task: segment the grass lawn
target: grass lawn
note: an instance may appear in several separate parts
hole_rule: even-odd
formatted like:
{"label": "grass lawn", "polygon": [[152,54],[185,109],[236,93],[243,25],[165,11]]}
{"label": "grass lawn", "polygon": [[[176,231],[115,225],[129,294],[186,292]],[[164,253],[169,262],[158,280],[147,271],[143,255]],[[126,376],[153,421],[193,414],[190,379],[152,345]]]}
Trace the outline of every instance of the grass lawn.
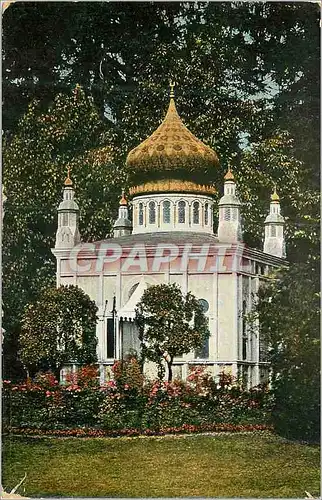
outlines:
{"label": "grass lawn", "polygon": [[135,438],[39,438],[5,437],[3,441],[3,456],[2,485],[8,491],[27,473],[25,484],[25,494],[32,496],[151,497],[161,496],[236,497],[305,497],[305,490],[315,496],[319,496],[320,474],[319,447],[289,442],[269,433],[254,434],[195,435]]}

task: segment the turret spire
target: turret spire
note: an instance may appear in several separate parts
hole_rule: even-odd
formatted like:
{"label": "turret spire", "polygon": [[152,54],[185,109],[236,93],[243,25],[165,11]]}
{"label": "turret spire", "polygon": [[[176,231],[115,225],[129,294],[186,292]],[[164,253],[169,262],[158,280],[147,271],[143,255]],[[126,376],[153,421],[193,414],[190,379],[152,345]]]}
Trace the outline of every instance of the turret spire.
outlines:
{"label": "turret spire", "polygon": [[234,242],[241,241],[242,235],[240,209],[241,204],[236,195],[236,186],[233,173],[229,167],[224,179],[224,195],[219,202],[219,214],[218,237],[219,242]]}
{"label": "turret spire", "polygon": [[265,220],[265,231],[264,248],[264,252],[269,254],[284,258],[286,256],[285,251],[284,228],[284,217],[280,213],[280,199],[276,189],[276,184],[274,184],[274,191],[271,196],[270,211],[268,215]]}
{"label": "turret spire", "polygon": [[128,203],[125,196],[125,192],[123,188],[121,198],[119,204],[118,218],[115,223],[113,227],[113,233],[114,237],[118,237],[131,234],[132,230],[132,224],[129,218],[128,207]]}
{"label": "turret spire", "polygon": [[67,178],[65,179],[63,193],[63,200],[60,204],[58,210],[58,228],[56,234],[56,241],[55,248],[72,248],[80,242],[79,225],[79,208],[74,198],[75,193],[70,176],[70,169],[68,166]]}

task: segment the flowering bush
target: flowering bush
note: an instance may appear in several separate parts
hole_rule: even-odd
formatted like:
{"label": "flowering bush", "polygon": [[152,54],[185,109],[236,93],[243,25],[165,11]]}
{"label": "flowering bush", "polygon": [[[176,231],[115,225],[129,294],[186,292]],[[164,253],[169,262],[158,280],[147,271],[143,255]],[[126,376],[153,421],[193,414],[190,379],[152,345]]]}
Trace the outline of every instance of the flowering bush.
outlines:
{"label": "flowering bush", "polygon": [[29,379],[23,384],[15,385],[8,381],[3,381],[3,421],[5,425],[21,427],[31,427],[55,429],[78,425],[95,425],[99,408],[104,396],[100,390],[98,382],[88,380],[98,373],[91,367],[85,367],[71,377],[66,386],[60,386],[52,373],[38,373],[33,381]]}
{"label": "flowering bush", "polygon": [[77,386],[81,388],[95,387],[99,387],[99,377],[98,368],[95,364],[82,367],[78,368],[75,372],[70,373],[66,375],[66,381],[67,385],[72,386]]}
{"label": "flowering bush", "polygon": [[198,429],[219,425],[248,426],[261,425],[269,423],[272,404],[271,395],[267,388],[260,386],[249,391],[242,390],[230,376],[221,373],[218,382],[208,375],[203,367],[195,367],[190,373],[186,382],[176,380],[172,382],[145,382],[136,359],[130,358],[122,363],[118,362],[113,365],[114,380],[110,380],[103,387],[99,386],[96,366],[84,367],[68,377],[66,386],[60,386],[52,373],[38,374],[33,381],[29,379],[23,384],[15,385],[8,381],[3,381],[3,417],[5,427],[57,430],[72,428],[96,427],[105,432],[117,433],[130,432],[162,432],[167,429]]}

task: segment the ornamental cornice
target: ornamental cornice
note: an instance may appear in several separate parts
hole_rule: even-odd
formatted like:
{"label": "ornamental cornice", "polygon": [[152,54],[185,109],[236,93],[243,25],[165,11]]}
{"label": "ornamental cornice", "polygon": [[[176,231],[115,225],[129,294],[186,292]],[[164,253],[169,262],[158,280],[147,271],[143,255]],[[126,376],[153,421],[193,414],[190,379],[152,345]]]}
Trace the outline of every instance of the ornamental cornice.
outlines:
{"label": "ornamental cornice", "polygon": [[129,192],[132,197],[139,194],[158,193],[167,193],[171,192],[180,193],[190,193],[212,195],[216,194],[218,192],[214,186],[197,184],[191,181],[178,180],[174,179],[161,179],[163,180],[158,180],[144,183],[130,188]]}

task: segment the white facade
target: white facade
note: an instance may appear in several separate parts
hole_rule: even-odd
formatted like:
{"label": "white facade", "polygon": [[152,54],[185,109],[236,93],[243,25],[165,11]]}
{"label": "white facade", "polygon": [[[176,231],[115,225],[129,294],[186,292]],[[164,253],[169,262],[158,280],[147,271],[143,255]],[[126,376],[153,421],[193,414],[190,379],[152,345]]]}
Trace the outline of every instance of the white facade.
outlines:
{"label": "white facade", "polygon": [[[184,293],[191,292],[203,303],[209,323],[210,337],[203,349],[174,359],[174,376],[186,378],[190,366],[204,364],[212,375],[216,375],[223,370],[241,378],[251,387],[268,378],[268,365],[260,350],[260,337],[246,325],[244,314],[250,311],[261,280],[265,280],[272,271],[284,263],[281,258],[250,249],[240,242],[219,242],[218,237],[200,225],[199,231],[178,231],[176,227],[169,231],[152,231],[151,226],[146,234],[139,232],[105,240],[100,242],[80,244],[72,249],[57,248],[52,251],[57,259],[57,285],[75,284],[82,288],[97,304],[99,320],[97,325],[98,353],[102,380],[108,376],[115,359],[120,359],[132,350],[140,350],[134,321],[136,304],[147,286],[164,283],[177,283]],[[201,203],[210,203],[208,197],[181,196],[175,195],[170,198],[174,207],[181,199],[192,204],[196,198]],[[166,194],[153,198],[160,205],[170,197]],[[133,201],[137,204],[142,202],[141,196]],[[145,200],[148,205],[152,197],[146,196]]]}

